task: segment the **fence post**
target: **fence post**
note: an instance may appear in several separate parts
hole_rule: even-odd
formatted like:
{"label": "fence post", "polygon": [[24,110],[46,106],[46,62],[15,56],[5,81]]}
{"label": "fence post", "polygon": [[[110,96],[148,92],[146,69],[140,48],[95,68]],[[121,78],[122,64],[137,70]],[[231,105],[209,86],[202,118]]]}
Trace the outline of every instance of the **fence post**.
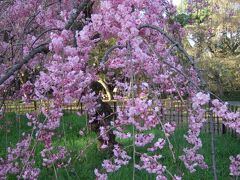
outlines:
{"label": "fence post", "polygon": [[117,118],[117,113],[116,115],[117,109],[117,103],[118,102],[114,101],[114,108],[113,106],[114,110],[113,109],[114,113],[114,120],[118,119]]}
{"label": "fence post", "polygon": [[84,104],[80,103],[80,113],[83,114],[83,105]]}
{"label": "fence post", "polygon": [[37,108],[37,103],[38,102],[34,101],[34,109],[36,112]]}
{"label": "fence post", "polygon": [[222,122],[222,134],[226,134],[226,127]]}

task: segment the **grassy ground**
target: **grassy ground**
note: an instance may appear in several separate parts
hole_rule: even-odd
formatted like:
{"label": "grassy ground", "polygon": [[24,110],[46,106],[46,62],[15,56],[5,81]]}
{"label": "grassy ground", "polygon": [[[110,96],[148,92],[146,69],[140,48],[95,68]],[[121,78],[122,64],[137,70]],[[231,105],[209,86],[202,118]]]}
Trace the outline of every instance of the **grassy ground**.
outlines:
{"label": "grassy ground", "polygon": [[[78,153],[80,149],[84,149],[89,143],[94,142],[91,146],[89,146],[80,160],[75,161],[67,168],[57,169],[57,179],[62,180],[69,179],[78,179],[87,180],[96,179],[93,172],[95,168],[100,168],[103,160],[111,157],[109,152],[99,152],[95,132],[90,132],[81,138],[78,131],[86,125],[86,118],[77,116],[73,114],[66,114],[62,119],[61,126],[57,132],[54,140],[54,144],[59,145],[65,145],[73,157]],[[6,147],[15,145],[20,138],[23,132],[31,132],[30,128],[26,126],[27,121],[24,116],[17,116],[13,113],[8,115],[2,120],[0,120],[0,157],[4,157],[6,154]],[[240,140],[228,134],[223,135],[216,135],[216,153],[218,173],[219,179],[231,179],[229,176],[229,169],[228,167],[230,162],[229,157],[231,155],[235,155],[240,152]],[[200,180],[213,179],[212,173],[210,168],[207,170],[200,170],[192,174],[187,171],[181,161],[177,160],[177,164],[173,164],[170,152],[166,147],[163,151],[158,153],[163,154],[163,164],[167,166],[168,170],[179,175],[184,174],[184,179],[190,180],[195,179]],[[182,149],[187,146],[187,144],[182,135],[187,132],[185,128],[176,129],[175,135],[171,139],[177,156],[182,155]],[[36,158],[37,166],[41,168],[41,174],[39,179],[56,179],[56,176],[53,168],[48,169],[41,167],[42,162],[40,155],[42,144],[38,144],[36,151]],[[109,175],[109,179],[114,180],[125,180],[132,179],[132,162],[127,166],[123,167],[118,171]],[[211,160],[210,135],[207,133],[202,133],[201,136],[203,140],[203,147],[200,152],[204,155],[207,163],[211,167]],[[155,179],[155,176],[136,170],[136,180],[142,180]],[[152,131],[159,137],[162,136],[161,132],[157,130]],[[120,141],[121,144],[129,145],[131,141]],[[133,154],[131,147],[127,149],[129,155]],[[145,149],[137,148],[137,152],[144,152]],[[14,177],[9,177],[9,179],[14,179]]]}

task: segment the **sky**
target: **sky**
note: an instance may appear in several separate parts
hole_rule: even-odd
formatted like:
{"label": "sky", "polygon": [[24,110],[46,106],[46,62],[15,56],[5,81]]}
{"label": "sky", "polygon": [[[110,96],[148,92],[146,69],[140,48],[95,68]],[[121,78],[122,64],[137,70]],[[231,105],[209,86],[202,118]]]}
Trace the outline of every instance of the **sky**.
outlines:
{"label": "sky", "polygon": [[177,6],[178,5],[181,3],[181,0],[172,0],[173,4]]}

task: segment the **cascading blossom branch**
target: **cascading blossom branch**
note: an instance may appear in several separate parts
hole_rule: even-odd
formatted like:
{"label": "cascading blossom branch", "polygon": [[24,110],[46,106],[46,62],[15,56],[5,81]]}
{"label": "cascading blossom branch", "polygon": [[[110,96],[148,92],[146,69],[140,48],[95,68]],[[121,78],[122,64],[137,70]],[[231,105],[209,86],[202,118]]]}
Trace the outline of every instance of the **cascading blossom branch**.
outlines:
{"label": "cascading blossom branch", "polygon": [[240,134],[240,112],[233,112],[229,111],[227,103],[223,103],[218,100],[219,99],[216,99],[212,100],[212,106],[213,104],[212,110],[217,116],[222,118],[223,119],[223,123],[228,127],[234,130],[239,134]]}
{"label": "cascading blossom branch", "polygon": [[235,157],[231,156],[230,158],[231,162],[230,169],[230,175],[238,177],[239,175],[240,177],[240,154],[239,154]]}
{"label": "cascading blossom branch", "polygon": [[[233,112],[229,111],[227,103],[220,102],[218,99],[214,99],[213,101],[212,99],[212,105],[213,105],[211,109],[217,116],[222,118],[224,125],[234,130],[239,134],[240,134],[240,113],[238,112]],[[238,177],[239,175],[240,177],[240,154],[239,154],[235,156],[236,157],[232,156],[230,157],[231,163],[229,168],[230,170],[230,175]]]}
{"label": "cascading blossom branch", "polygon": [[205,162],[204,160],[204,156],[200,154],[197,154],[197,152],[202,146],[202,142],[199,136],[200,134],[201,129],[203,126],[206,119],[204,119],[204,115],[206,111],[204,107],[203,106],[208,103],[209,103],[210,99],[210,95],[199,92],[193,97],[192,98],[192,110],[190,110],[190,114],[188,122],[189,123],[189,127],[188,134],[184,136],[188,143],[192,145],[192,147],[183,149],[184,153],[180,158],[184,163],[187,169],[191,172],[195,172],[197,167],[204,169],[208,168],[208,166]]}
{"label": "cascading blossom branch", "polygon": [[[113,160],[104,160],[102,164],[102,166],[105,172],[110,173],[110,172],[114,172],[121,168],[121,166],[126,165],[128,164],[131,157],[127,155],[127,152],[123,150],[117,145],[115,145],[113,150],[114,158]],[[95,169],[95,171],[96,179],[100,180],[104,180],[107,179],[107,174],[105,173],[100,173],[98,169]]]}
{"label": "cascading blossom branch", "polygon": [[8,148],[8,154],[6,159],[5,160],[1,158],[0,161],[0,179],[6,179],[7,174],[13,174],[17,176],[19,178],[36,180],[40,173],[40,169],[36,167],[35,166],[34,154],[35,152],[30,146],[32,140],[30,136],[25,136],[22,141],[16,144],[16,148]]}

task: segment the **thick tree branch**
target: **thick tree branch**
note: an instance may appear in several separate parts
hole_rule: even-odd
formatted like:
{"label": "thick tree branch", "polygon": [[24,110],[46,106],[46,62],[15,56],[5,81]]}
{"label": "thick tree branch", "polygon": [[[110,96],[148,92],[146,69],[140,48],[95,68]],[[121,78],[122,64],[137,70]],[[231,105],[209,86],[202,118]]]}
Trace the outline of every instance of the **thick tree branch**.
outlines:
{"label": "thick tree branch", "polygon": [[61,31],[61,29],[57,28],[51,28],[53,29],[49,29],[42,32],[34,41],[31,46],[32,48],[34,44],[45,34],[51,31],[51,32],[54,31]]}
{"label": "thick tree branch", "polygon": [[73,9],[71,16],[68,22],[65,26],[65,29],[69,30],[74,23],[76,19],[79,15],[86,7],[90,5],[91,1],[90,0],[86,0],[84,1],[80,4],[76,7],[78,8]]}
{"label": "thick tree branch", "polygon": [[[201,76],[200,75],[200,71],[196,66],[196,64],[194,62],[191,57],[181,45],[170,36],[164,31],[160,28],[156,26],[152,25],[151,25],[145,24],[147,25],[140,25],[138,28],[139,30],[144,28],[148,28],[153,29],[159,32],[164,36],[171,42],[173,46],[178,48],[190,62],[193,67],[198,74],[198,76],[201,82],[203,87],[205,87],[205,82]],[[215,94],[208,90],[205,90],[205,93],[209,93],[211,95],[215,98],[222,102],[223,102],[220,97],[219,97]],[[183,75],[182,72],[181,74]],[[179,70],[178,72],[180,72]]]}
{"label": "thick tree branch", "polygon": [[108,59],[109,55],[116,49],[122,49],[127,46],[117,45],[115,45],[113,46],[106,51],[103,58],[102,57],[101,63],[105,63]]}
{"label": "thick tree branch", "polygon": [[191,64],[192,65],[194,66],[195,65],[193,59],[191,57],[186,51],[179,43],[179,42],[176,41],[164,31],[160,28],[157,26],[145,24],[146,25],[141,25],[137,28],[140,30],[144,28],[148,28],[153,29],[159,32],[164,36],[175,46],[182,52]]}
{"label": "thick tree branch", "polygon": [[[50,44],[48,43],[44,44],[39,46],[40,47],[35,48],[31,51],[30,52],[27,56],[23,58],[23,60],[18,63],[17,63],[11,67],[11,69],[6,72],[6,74],[1,77],[0,78],[0,85],[2,84],[11,76],[17,71],[21,69],[22,66],[30,61],[36,54],[44,52],[49,51],[46,45]],[[69,30],[74,23],[76,19],[83,10],[89,5],[91,1],[90,0],[86,0],[84,1],[78,5],[76,9],[74,9],[72,14],[69,20],[65,26],[65,29],[68,30]]]}
{"label": "thick tree branch", "polygon": [[10,70],[8,70],[4,76],[0,78],[0,85],[2,84],[11,76],[17,71],[25,64],[29,62],[36,54],[41,53],[45,51],[48,51],[48,47],[47,49],[46,44],[40,46],[39,47],[34,49],[26,56],[25,56],[21,62],[15,64],[15,66],[14,64]]}
{"label": "thick tree branch", "polygon": [[171,42],[173,46],[176,46],[179,51],[183,53],[183,54],[187,59],[190,63],[197,73],[201,83],[202,87],[205,87],[205,83],[206,84],[204,80],[201,76],[199,69],[197,68],[195,63],[194,62],[192,58],[180,44],[180,43],[176,41],[169,35],[163,30],[157,26],[153,25],[146,24],[142,25],[141,25],[137,28],[140,30],[144,28],[147,28],[155,30],[159,32],[160,33],[165,37]]}

